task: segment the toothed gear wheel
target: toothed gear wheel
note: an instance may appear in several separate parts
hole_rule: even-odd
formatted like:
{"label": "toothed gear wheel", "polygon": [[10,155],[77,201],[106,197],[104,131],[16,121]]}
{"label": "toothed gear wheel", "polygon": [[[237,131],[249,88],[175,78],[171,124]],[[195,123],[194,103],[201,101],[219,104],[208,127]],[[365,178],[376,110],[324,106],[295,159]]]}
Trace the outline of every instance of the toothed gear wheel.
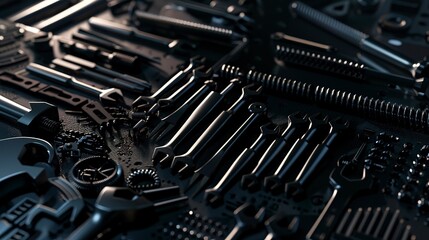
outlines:
{"label": "toothed gear wheel", "polygon": [[92,156],[90,157],[84,158],[79,161],[73,165],[69,172],[68,180],[77,188],[84,193],[89,194],[96,194],[100,192],[105,186],[113,186],[118,184],[123,176],[123,172],[121,167],[118,163],[111,159],[107,157],[103,156]]}
{"label": "toothed gear wheel", "polygon": [[140,193],[145,190],[150,189],[157,188],[161,186],[161,180],[156,171],[152,169],[148,168],[144,168],[146,169],[140,169],[134,170],[130,173],[129,174],[126,180],[126,182],[127,186],[133,190],[138,193]]}

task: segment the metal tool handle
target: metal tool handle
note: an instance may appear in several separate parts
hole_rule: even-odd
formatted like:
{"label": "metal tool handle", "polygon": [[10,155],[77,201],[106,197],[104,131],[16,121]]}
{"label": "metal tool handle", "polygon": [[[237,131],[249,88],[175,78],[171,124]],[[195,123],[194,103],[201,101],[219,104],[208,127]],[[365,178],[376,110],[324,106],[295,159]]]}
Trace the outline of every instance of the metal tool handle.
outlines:
{"label": "metal tool handle", "polygon": [[362,40],[368,38],[368,35],[355,29],[348,26],[339,21],[320,12],[301,2],[297,1],[292,3],[290,7],[293,13],[294,13],[315,25],[320,27],[327,31],[331,32],[334,35],[340,37],[358,47],[360,46]]}
{"label": "metal tool handle", "polygon": [[93,94],[98,96],[101,92],[100,89],[97,88],[85,83],[81,82],[77,80],[73,77],[71,76],[55,70],[35,63],[31,63],[25,68],[29,71],[40,75],[45,77],[50,80],[53,81],[60,83],[64,85],[72,86],[83,91]]}
{"label": "metal tool handle", "polygon": [[74,239],[87,240],[94,239],[96,235],[103,231],[105,229],[106,217],[109,217],[104,215],[106,215],[99,212],[97,212],[90,218],[80,226],[76,229],[68,236],[67,240],[76,240]]}
{"label": "metal tool handle", "polygon": [[1,95],[0,96],[0,116],[8,118],[8,120],[13,121],[15,121],[20,118],[26,113],[27,113],[31,110]]}

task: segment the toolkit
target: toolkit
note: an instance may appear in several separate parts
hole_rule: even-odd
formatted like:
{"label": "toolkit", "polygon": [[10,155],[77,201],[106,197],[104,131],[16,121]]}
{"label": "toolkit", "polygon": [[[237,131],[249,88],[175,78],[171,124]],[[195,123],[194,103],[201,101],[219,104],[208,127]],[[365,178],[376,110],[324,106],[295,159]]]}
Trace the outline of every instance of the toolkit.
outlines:
{"label": "toolkit", "polygon": [[180,240],[243,239],[279,240],[284,239],[394,239],[403,240],[426,239],[429,226],[429,0],[324,0],[320,1],[184,0],[2,0],[0,8],[0,239],[176,239]]}

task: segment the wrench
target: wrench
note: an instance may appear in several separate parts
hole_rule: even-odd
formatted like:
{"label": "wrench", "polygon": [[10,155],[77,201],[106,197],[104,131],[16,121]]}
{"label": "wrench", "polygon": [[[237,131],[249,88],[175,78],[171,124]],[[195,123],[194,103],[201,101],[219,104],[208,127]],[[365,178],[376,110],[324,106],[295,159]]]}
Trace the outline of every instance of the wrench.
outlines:
{"label": "wrench", "polygon": [[42,76],[52,81],[59,83],[66,86],[70,86],[88,93],[93,95],[99,97],[100,101],[115,102],[119,102],[124,103],[124,99],[122,93],[119,89],[114,88],[104,89],[100,89],[83,82],[79,81],[73,77],[63,73],[41,65],[35,63],[31,63],[25,68],[31,72]]}
{"label": "wrench", "polygon": [[251,162],[253,158],[262,148],[269,139],[273,136],[277,135],[278,131],[278,126],[269,123],[260,127],[261,133],[255,141],[249,148],[245,148],[232,164],[228,170],[213,188],[207,189],[206,188],[204,197],[207,202],[211,204],[215,204],[221,202],[225,193],[230,187],[236,179]]}
{"label": "wrench", "polygon": [[275,172],[274,175],[266,177],[264,180],[264,188],[274,193],[279,193],[284,190],[284,182],[286,177],[299,161],[308,157],[317,145],[317,144],[321,142],[326,135],[326,131],[328,126],[327,121],[327,117],[321,114],[317,114],[309,117],[310,124],[309,128],[305,134],[301,138],[296,141],[287,154]]}
{"label": "wrench", "polygon": [[225,239],[228,240],[233,240],[242,239],[242,236],[250,232],[263,222],[266,214],[266,211],[264,207],[260,208],[257,212],[253,206],[248,203],[246,203],[234,210],[234,216],[237,222],[235,226]]}
{"label": "wrench", "polygon": [[362,168],[361,176],[358,178],[353,177],[351,178],[347,175],[356,173],[359,170],[355,163],[343,166],[342,168],[335,168],[332,172],[329,178],[330,185],[333,189],[332,195],[321,213],[307,234],[305,239],[319,239],[317,240],[329,239],[330,232],[338,222],[342,216],[342,212],[346,209],[349,202],[356,196],[362,196],[363,193],[371,189],[373,185],[373,181],[372,177],[367,176],[366,169]]}
{"label": "wrench", "polygon": [[157,136],[156,140],[160,140],[173,129],[176,125],[183,117],[187,115],[188,110],[193,109],[196,103],[200,101],[202,97],[203,97],[209,92],[215,90],[217,86],[216,82],[211,80],[207,80],[201,88],[197,90],[194,94],[172,113],[165,117],[159,120],[160,122],[156,124],[156,127],[148,134],[148,138],[152,138]]}
{"label": "wrench", "polygon": [[175,155],[175,149],[190,133],[197,126],[215,109],[220,105],[226,95],[234,89],[239,86],[239,81],[236,79],[230,81],[230,84],[220,93],[212,91],[199,105],[187,120],[182,126],[170,140],[169,142],[162,146],[156,147],[154,150],[152,159],[154,163],[159,163],[163,165],[167,164],[171,162]]}
{"label": "wrench", "polygon": [[[221,163],[223,159],[233,148],[238,140],[242,138],[243,136],[254,123],[259,120],[259,118],[266,114],[266,105],[259,103],[254,103],[249,106],[249,110],[251,114],[246,120],[234,133],[222,146],[203,166],[196,170],[189,184],[187,190],[196,183],[199,183],[199,186],[193,195],[195,195],[201,191],[212,176],[217,173],[217,169]],[[189,165],[194,163],[187,163],[186,167],[189,167]]]}
{"label": "wrench", "polygon": [[148,109],[155,103],[164,95],[173,88],[180,82],[194,69],[200,66],[203,60],[202,59],[198,57],[190,58],[190,62],[188,66],[184,69],[179,71],[164,84],[154,93],[150,96],[141,96],[136,99],[133,103],[132,106],[135,108],[146,110]]}
{"label": "wrench", "polygon": [[67,239],[79,239],[83,240],[88,239],[93,239],[101,232],[108,227],[118,224],[118,221],[123,224],[130,224],[139,221],[139,226],[143,225],[149,225],[153,222],[153,218],[157,216],[157,212],[158,208],[167,208],[181,203],[187,200],[187,197],[179,195],[180,191],[179,187],[175,186],[143,191],[141,196],[135,194],[131,189],[124,187],[105,187],[99,195],[95,204],[95,210],[92,216],[72,233],[70,235]]}
{"label": "wrench", "polygon": [[327,137],[323,140],[322,144],[319,144],[309,157],[298,175],[294,181],[286,184],[285,191],[288,196],[301,197],[303,194],[303,189],[309,182],[314,175],[316,171],[324,160],[328,154],[333,145],[337,142],[339,137],[344,131],[348,129],[349,125],[349,121],[344,121],[338,118],[329,122],[330,128],[330,132]]}
{"label": "wrench", "polygon": [[[208,126],[206,131],[198,138],[192,146],[186,153],[181,155],[174,158],[172,164],[173,169],[178,162],[183,166],[193,167],[195,159],[199,152],[205,149],[204,148],[214,137],[216,135],[229,124],[232,118],[242,107],[245,104],[253,97],[259,95],[262,90],[262,88],[253,89],[255,85],[248,85],[242,88],[242,92],[240,96],[236,102],[227,110],[220,113],[212,123]],[[261,106],[256,104],[249,108],[250,113],[258,113],[265,112],[266,108],[264,105],[263,109],[256,108]]]}
{"label": "wrench", "polygon": [[260,186],[260,179],[264,173],[266,173],[271,167],[274,161],[281,151],[291,146],[294,140],[299,136],[301,136],[308,125],[307,117],[298,112],[292,114],[288,116],[288,125],[279,138],[273,141],[257,163],[257,165],[251,173],[247,174],[242,177],[241,184],[242,188],[247,189],[251,191],[256,191]]}

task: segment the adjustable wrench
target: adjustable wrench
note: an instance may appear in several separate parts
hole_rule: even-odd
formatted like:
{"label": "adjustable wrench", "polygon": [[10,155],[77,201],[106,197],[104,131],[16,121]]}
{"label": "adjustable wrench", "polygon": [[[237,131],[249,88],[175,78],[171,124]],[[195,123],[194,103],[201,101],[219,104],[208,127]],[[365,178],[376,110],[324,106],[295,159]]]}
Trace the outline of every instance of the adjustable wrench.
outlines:
{"label": "adjustable wrench", "polygon": [[79,81],[73,77],[63,73],[41,65],[35,63],[31,63],[25,68],[31,72],[42,76],[52,81],[54,81],[63,85],[70,86],[88,93],[93,95],[99,97],[100,101],[105,102],[103,101],[112,102],[119,102],[124,103],[122,92],[118,89],[114,88],[104,89],[100,89],[83,82]]}

